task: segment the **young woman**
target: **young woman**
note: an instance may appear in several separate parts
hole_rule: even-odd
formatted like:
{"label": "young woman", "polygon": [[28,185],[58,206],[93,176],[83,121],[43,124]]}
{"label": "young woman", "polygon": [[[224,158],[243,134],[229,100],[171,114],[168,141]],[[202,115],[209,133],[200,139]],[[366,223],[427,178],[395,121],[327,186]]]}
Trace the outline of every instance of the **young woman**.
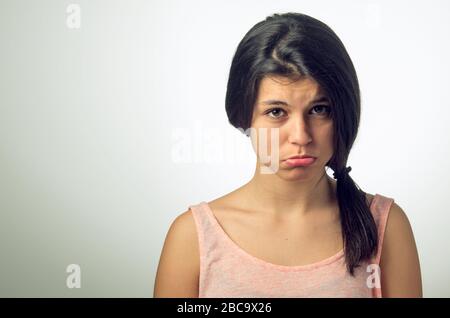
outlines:
{"label": "young woman", "polygon": [[[167,234],[162,251],[155,282],[154,297],[422,297],[422,291],[419,259],[411,226],[404,212],[391,198],[378,194],[372,195],[361,190],[349,175],[351,168],[347,166],[347,159],[357,134],[360,118],[360,96],[358,80],[353,64],[344,46],[336,34],[325,24],[307,15],[297,13],[273,14],[249,29],[238,46],[232,62],[226,94],[226,109],[229,122],[249,136],[256,151],[256,167],[253,179],[234,191],[210,202],[204,201],[191,206],[174,220]],[[334,180],[325,172],[332,168]]]}

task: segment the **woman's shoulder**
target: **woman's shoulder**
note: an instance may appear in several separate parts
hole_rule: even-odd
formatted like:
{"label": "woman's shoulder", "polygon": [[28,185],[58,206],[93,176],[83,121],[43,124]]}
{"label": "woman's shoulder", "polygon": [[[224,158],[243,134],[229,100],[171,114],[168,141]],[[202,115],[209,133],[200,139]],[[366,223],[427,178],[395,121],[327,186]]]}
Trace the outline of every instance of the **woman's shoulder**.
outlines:
{"label": "woman's shoulder", "polygon": [[[194,218],[191,209],[189,209],[177,215],[173,220],[167,232],[166,237],[166,243],[171,243],[177,250],[181,250],[181,246],[187,251],[188,251],[187,255],[195,256],[195,252],[198,253],[198,248],[197,231]],[[195,257],[192,259],[196,259]]]}
{"label": "woman's shoulder", "polygon": [[[167,232],[162,250],[155,283],[155,295],[170,295],[170,297],[175,297],[172,295],[182,295],[185,297],[197,297],[198,289],[198,281],[200,270],[200,255],[198,230],[194,213],[191,206],[186,210],[177,214],[172,221]],[[219,219],[222,219],[222,212],[229,203],[227,195],[206,203],[214,208],[214,213],[220,215]]]}
{"label": "woman's shoulder", "polygon": [[[180,213],[178,213],[172,222],[168,231],[168,236],[178,237],[185,244],[189,244],[191,251],[196,251],[192,255],[198,254],[198,231],[194,214],[192,208],[190,208]],[[239,203],[240,201],[237,194],[237,190],[234,191],[210,201],[205,201],[209,208],[210,208],[217,219],[226,221],[228,217],[233,215],[232,211],[236,212],[239,211]]]}
{"label": "woman's shoulder", "polygon": [[192,214],[189,208],[188,210],[178,215],[172,222],[167,232],[161,253],[155,280],[154,297],[198,297],[198,283],[200,263],[199,262],[199,251],[196,228]]}
{"label": "woman's shoulder", "polygon": [[421,276],[420,263],[417,248],[413,231],[411,224],[404,210],[396,203],[392,201],[387,218],[381,255],[380,264],[382,270],[384,274],[382,283],[383,289],[383,297],[422,297]]}

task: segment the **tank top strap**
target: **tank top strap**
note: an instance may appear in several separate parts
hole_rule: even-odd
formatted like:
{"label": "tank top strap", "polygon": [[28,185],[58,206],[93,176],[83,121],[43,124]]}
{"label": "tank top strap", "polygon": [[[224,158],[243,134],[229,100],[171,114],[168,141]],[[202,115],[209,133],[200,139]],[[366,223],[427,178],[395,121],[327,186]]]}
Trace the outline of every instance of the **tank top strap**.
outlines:
{"label": "tank top strap", "polygon": [[197,230],[205,236],[209,237],[212,235],[218,235],[214,231],[216,230],[214,217],[215,216],[211,215],[206,202],[202,201],[201,203],[195,204],[189,206],[193,214],[193,216],[197,226]]}
{"label": "tank top strap", "polygon": [[379,265],[380,261],[383,244],[384,235],[391,206],[395,199],[379,194],[375,194],[371,203],[370,208],[376,224],[378,233],[378,250],[374,259],[373,260],[374,263]]}
{"label": "tank top strap", "polygon": [[218,254],[228,246],[224,244],[223,239],[218,230],[216,221],[214,216],[208,207],[207,202],[203,201],[199,203],[188,206],[191,209],[196,226],[199,244],[199,251],[202,262],[200,263],[206,264],[211,256]]}

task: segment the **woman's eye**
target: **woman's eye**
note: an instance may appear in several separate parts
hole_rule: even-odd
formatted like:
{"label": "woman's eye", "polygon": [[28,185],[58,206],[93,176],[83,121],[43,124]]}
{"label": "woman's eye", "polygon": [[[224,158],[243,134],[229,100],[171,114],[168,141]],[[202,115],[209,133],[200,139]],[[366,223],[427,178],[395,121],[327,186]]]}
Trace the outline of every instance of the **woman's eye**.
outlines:
{"label": "woman's eye", "polygon": [[[312,108],[312,110],[316,110],[316,112],[318,108],[319,109],[319,115],[326,114],[327,116],[330,112],[330,107],[325,105],[317,105]],[[324,111],[320,111],[321,110],[326,110]]]}
{"label": "woman's eye", "polygon": [[[330,107],[326,105],[317,105],[312,108],[312,111],[319,115],[324,115],[328,116],[330,113]],[[281,118],[283,113],[287,113],[281,108],[274,108],[266,112],[267,115],[272,118],[276,119]]]}
{"label": "woman's eye", "polygon": [[[276,115],[280,113],[281,112],[279,111],[284,112],[284,110],[280,108],[275,108],[270,110],[265,114],[269,115],[269,117],[276,118],[280,118],[280,116]],[[275,114],[275,116],[270,116],[271,115],[272,115]]]}

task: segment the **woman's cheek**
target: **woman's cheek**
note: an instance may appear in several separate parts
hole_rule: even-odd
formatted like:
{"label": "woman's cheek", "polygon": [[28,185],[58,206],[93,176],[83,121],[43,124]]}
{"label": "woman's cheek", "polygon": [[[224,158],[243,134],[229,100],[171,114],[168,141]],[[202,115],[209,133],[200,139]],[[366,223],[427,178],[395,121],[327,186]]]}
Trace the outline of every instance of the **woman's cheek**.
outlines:
{"label": "woman's cheek", "polygon": [[[270,158],[272,158],[278,162],[279,156],[279,140],[280,140],[279,136],[280,132],[279,128],[255,128],[255,138],[252,138],[252,145],[254,150],[257,154],[260,161],[267,163]],[[271,157],[264,160],[264,156],[269,156]]]}

